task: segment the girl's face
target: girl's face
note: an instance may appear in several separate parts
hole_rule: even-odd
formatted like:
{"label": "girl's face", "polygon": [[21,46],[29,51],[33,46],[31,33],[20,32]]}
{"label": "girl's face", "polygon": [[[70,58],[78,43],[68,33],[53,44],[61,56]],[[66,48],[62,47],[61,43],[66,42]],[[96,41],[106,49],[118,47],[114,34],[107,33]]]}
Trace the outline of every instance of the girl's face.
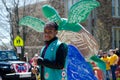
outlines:
{"label": "girl's face", "polygon": [[54,27],[50,26],[45,26],[44,31],[44,36],[43,36],[45,41],[49,41],[54,38],[57,34],[58,31],[57,30],[56,31]]}

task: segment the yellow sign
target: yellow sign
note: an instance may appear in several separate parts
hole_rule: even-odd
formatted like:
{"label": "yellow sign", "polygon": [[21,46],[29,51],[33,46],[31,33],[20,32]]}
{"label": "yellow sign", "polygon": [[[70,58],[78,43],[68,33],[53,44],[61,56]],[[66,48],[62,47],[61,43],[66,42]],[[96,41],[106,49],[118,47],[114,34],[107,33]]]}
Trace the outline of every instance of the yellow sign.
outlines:
{"label": "yellow sign", "polygon": [[24,44],[23,39],[19,36],[17,36],[14,40],[14,46],[18,47],[19,46],[24,46]]}

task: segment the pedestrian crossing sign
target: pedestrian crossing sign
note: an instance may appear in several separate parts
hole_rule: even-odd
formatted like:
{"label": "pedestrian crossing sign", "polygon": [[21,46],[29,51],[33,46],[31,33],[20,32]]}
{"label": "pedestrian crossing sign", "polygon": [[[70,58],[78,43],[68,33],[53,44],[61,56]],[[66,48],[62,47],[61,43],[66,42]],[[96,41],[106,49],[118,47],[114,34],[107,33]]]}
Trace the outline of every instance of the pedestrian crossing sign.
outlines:
{"label": "pedestrian crossing sign", "polygon": [[16,36],[16,38],[14,40],[14,45],[15,47],[22,46],[20,47],[24,46],[24,42],[22,38],[20,36]]}

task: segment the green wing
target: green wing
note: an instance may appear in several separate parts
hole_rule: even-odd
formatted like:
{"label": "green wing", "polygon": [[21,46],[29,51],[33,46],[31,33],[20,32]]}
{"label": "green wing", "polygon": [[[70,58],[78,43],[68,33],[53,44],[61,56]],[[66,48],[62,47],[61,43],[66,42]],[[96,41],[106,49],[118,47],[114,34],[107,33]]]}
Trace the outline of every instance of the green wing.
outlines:
{"label": "green wing", "polygon": [[99,2],[98,2],[94,0],[83,0],[85,1],[81,0],[80,1],[74,4],[70,9],[70,11],[68,17],[68,23],[77,23],[85,21],[92,10],[100,5]]}
{"label": "green wing", "polygon": [[42,11],[44,15],[48,20],[52,21],[57,22],[57,23],[59,26],[59,30],[63,30],[70,31],[79,32],[81,30],[81,26],[78,24],[71,24],[67,22],[67,19],[63,18],[60,17],[58,13],[54,8],[49,5],[45,5],[42,7]]}
{"label": "green wing", "polygon": [[55,9],[56,8],[51,7],[53,6],[48,5],[44,5],[42,8],[42,12],[43,14],[48,20],[56,22],[58,25],[61,23],[61,18],[58,13]]}
{"label": "green wing", "polygon": [[26,16],[22,18],[21,18],[19,22],[19,25],[22,26],[27,26],[37,31],[38,32],[43,32],[44,28],[45,22],[40,19],[30,16]]}
{"label": "green wing", "polygon": [[78,22],[77,24],[67,23],[67,19],[66,18],[62,18],[62,21],[59,25],[59,30],[64,30],[69,31],[78,32],[83,28],[82,25],[81,26]]}

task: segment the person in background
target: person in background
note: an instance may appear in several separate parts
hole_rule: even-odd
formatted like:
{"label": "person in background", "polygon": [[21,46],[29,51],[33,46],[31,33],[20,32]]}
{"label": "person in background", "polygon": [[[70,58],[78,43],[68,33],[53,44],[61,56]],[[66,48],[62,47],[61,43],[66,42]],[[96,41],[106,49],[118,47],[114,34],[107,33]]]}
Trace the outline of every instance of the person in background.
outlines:
{"label": "person in background", "polygon": [[118,48],[114,49],[116,50],[116,56],[117,54],[119,58],[118,62],[118,66],[116,72],[116,77],[120,79],[120,49]]}
{"label": "person in background", "polygon": [[23,57],[24,61],[28,62],[29,61],[28,57],[28,53],[26,52],[24,55],[24,59]]}
{"label": "person in background", "polygon": [[100,59],[102,57],[103,51],[101,50],[99,50],[97,55]]}
{"label": "person in background", "polygon": [[120,49],[116,48],[116,56],[117,54],[119,58],[118,63],[119,69],[120,67]]}
{"label": "person in background", "polygon": [[118,48],[114,49],[116,50],[116,55],[120,57],[120,49]]}
{"label": "person in background", "polygon": [[116,80],[116,78],[115,71],[116,71],[119,58],[118,57],[115,53],[116,51],[112,49],[111,48],[109,52],[110,56],[110,64],[112,75],[112,80]]}
{"label": "person in background", "polygon": [[29,61],[32,67],[37,66],[37,65],[38,64],[34,63],[34,59],[39,57],[39,55],[37,53],[35,54],[34,55],[30,60],[31,61]]}
{"label": "person in background", "polygon": [[105,75],[106,79],[106,80],[110,80],[110,58],[107,53],[108,52],[103,52],[103,57],[101,57],[101,61],[102,59],[106,64],[106,77]]}
{"label": "person in background", "polygon": [[36,79],[34,80],[41,80],[40,77],[39,69],[39,65],[38,64],[34,62],[34,59],[38,58],[39,56],[37,53],[35,54],[34,55],[30,60],[29,62],[32,68],[31,67],[31,72],[33,69],[37,69],[32,73],[32,76],[36,75],[35,76]]}
{"label": "person in background", "polygon": [[[43,38],[44,36],[45,45],[42,49],[40,55],[40,57],[39,57],[34,60],[40,67],[40,68],[41,80],[68,80],[65,78],[67,78],[65,65],[67,53],[68,53],[68,46],[66,44],[59,41],[57,36],[56,36],[58,32],[58,25],[54,22],[48,22],[47,24],[46,22],[44,29],[44,33]],[[36,69],[33,69],[32,71],[33,73],[37,72]]]}

